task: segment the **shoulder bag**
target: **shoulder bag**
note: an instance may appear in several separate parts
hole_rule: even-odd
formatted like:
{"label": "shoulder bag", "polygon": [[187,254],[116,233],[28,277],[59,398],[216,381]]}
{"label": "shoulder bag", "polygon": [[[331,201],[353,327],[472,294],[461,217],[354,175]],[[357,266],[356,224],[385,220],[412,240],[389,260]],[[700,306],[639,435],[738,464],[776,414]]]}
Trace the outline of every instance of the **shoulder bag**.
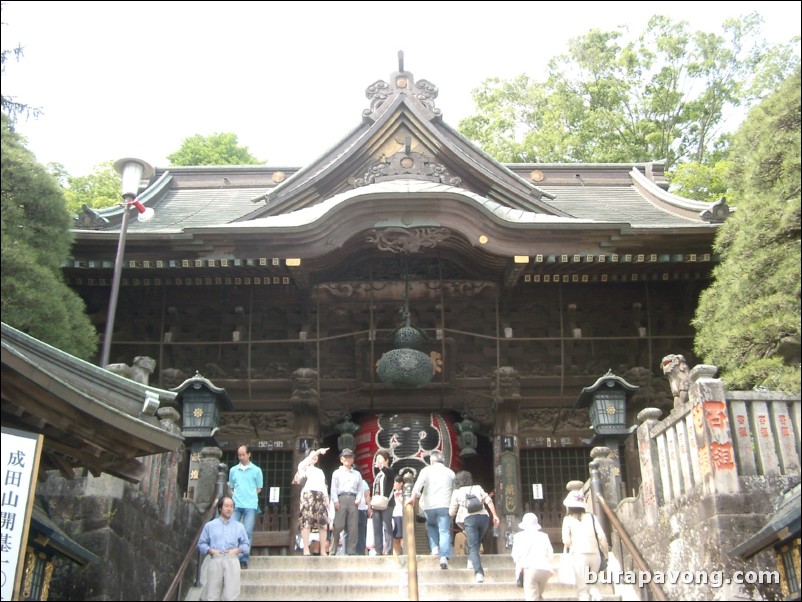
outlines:
{"label": "shoulder bag", "polygon": [[385,496],[381,495],[371,495],[370,505],[372,509],[382,511],[387,509],[389,502],[389,498]]}
{"label": "shoulder bag", "polygon": [[[389,498],[386,496],[378,494],[371,495],[370,504],[371,508],[375,510],[382,511],[387,509],[389,502]],[[383,487],[384,480],[386,477],[385,473],[380,473],[374,482],[374,489],[381,491]],[[376,487],[377,482],[379,486]]]}
{"label": "shoulder bag", "polygon": [[465,498],[465,504],[466,510],[470,513],[475,513],[480,511],[483,509],[484,505],[483,501],[478,497],[472,493],[472,486],[471,489],[466,495]]}

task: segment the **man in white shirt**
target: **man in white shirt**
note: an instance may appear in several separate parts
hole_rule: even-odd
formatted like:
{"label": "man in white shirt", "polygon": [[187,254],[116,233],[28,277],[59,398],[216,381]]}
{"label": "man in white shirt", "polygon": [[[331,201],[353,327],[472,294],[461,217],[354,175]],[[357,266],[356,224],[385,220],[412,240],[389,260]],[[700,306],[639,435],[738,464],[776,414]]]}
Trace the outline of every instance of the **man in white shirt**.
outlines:
{"label": "man in white shirt", "polygon": [[353,468],[354,454],[351,449],[345,448],[340,455],[341,466],[332,473],[330,498],[334,504],[335,512],[331,546],[332,554],[336,553],[341,532],[345,530],[347,536],[346,543],[346,554],[355,556],[358,542],[358,507],[363,498],[362,476],[360,472]]}
{"label": "man in white shirt", "polygon": [[440,556],[440,566],[443,570],[448,568],[448,560],[451,554],[451,518],[449,511],[455,474],[451,469],[446,466],[444,457],[441,452],[435,451],[430,454],[430,465],[423,468],[419,474],[414,486],[408,503],[414,503],[415,499],[420,498],[420,504],[425,513],[428,539],[432,556]]}

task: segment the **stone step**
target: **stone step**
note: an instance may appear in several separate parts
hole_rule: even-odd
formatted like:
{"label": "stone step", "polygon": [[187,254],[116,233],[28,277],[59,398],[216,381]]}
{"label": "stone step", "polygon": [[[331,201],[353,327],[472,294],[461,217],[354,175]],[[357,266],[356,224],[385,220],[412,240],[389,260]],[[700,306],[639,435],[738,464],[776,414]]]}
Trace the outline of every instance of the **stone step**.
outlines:
{"label": "stone step", "polygon": [[[388,600],[408,600],[407,556],[380,556],[376,557],[360,556],[307,557],[296,556],[252,556],[247,570],[242,571],[241,600],[261,600],[270,599],[287,600],[340,599],[354,601],[383,599]],[[522,600],[523,590],[514,584],[514,563],[508,554],[488,554],[481,557],[486,582],[477,585],[473,570],[466,568],[467,556],[456,556],[451,559],[449,569],[444,570],[439,567],[439,559],[431,556],[417,556],[418,600]],[[574,585],[561,583],[556,572],[545,591],[545,600],[576,600]],[[600,588],[605,600],[617,600],[611,585],[604,585]],[[200,588],[192,588],[185,600],[200,600]],[[560,561],[557,554],[555,569]]]}

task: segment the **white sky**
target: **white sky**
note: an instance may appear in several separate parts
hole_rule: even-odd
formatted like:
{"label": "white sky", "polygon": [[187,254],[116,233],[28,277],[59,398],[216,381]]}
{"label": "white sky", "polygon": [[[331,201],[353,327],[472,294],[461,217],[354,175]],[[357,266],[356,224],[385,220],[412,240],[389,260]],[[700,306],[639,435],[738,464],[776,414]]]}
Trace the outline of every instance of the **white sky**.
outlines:
{"label": "white sky", "polygon": [[[61,162],[71,175],[87,175],[98,163],[132,155],[158,166],[168,166],[167,156],[178,149],[186,137],[232,131],[254,156],[274,166],[303,166],[321,154],[361,122],[361,111],[369,105],[363,91],[376,80],[387,80],[397,68],[397,51],[404,50],[406,68],[417,80],[427,79],[440,89],[436,104],[452,127],[475,111],[470,92],[489,77],[511,78],[522,73],[542,81],[548,59],[565,52],[567,41],[594,28],[609,30],[623,24],[639,34],[658,5],[646,2],[358,2],[42,2],[7,0],[2,9],[3,48],[24,46],[22,61],[7,63],[2,80],[3,94],[44,110],[43,116],[17,124],[40,163]],[[693,29],[719,32],[723,20],[756,11],[764,17],[763,33],[770,43],[786,42],[800,33],[800,2],[695,2],[666,3],[662,12],[674,20],[687,20]]]}

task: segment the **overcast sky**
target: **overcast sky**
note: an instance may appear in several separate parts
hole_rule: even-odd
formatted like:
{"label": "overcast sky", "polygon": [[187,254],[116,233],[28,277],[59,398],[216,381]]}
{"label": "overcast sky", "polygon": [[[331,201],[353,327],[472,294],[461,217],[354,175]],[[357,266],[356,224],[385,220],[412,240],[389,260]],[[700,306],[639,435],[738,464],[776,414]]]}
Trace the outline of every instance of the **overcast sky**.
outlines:
{"label": "overcast sky", "polygon": [[[639,33],[660,5],[640,2],[407,2],[403,3],[299,2],[41,2],[9,0],[2,5],[3,49],[22,44],[25,53],[20,62],[7,63],[2,80],[3,94],[44,110],[41,117],[17,124],[40,163],[61,162],[71,175],[85,175],[102,162],[132,155],[158,166],[168,166],[166,156],[177,150],[188,136],[232,131],[254,156],[274,166],[299,167],[313,160],[360,123],[362,110],[369,105],[364,90],[376,80],[386,80],[398,68],[397,51],[404,50],[406,70],[440,88],[436,103],[451,126],[475,111],[470,92],[489,77],[511,78],[522,73],[542,81],[548,59],[565,52],[567,41],[594,28],[610,30],[622,24]],[[756,11],[764,17],[763,33],[770,43],[785,42],[800,34],[800,2],[699,2],[671,2],[662,6],[672,20],[687,20],[693,29],[718,32],[723,20]]]}

